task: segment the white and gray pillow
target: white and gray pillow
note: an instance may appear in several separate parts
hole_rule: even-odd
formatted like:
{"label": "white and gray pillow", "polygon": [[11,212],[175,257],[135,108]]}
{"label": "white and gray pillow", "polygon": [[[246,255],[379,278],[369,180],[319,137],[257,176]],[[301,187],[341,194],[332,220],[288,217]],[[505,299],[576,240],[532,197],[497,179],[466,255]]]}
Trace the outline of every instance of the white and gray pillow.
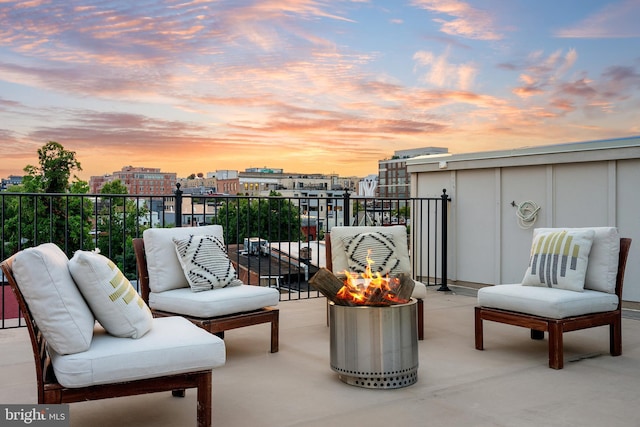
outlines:
{"label": "white and gray pillow", "polygon": [[241,285],[242,283],[237,277],[236,271],[228,256],[222,239],[214,235],[191,235],[185,238],[173,238],[175,249],[183,271],[192,290],[196,292]]}
{"label": "white and gray pillow", "polygon": [[368,257],[372,262],[370,266],[372,274],[378,272],[382,275],[392,274],[397,274],[400,261],[396,255],[397,249],[392,235],[386,233],[373,231],[361,233],[351,236],[341,236],[346,251],[348,264],[351,272],[364,273],[369,263],[367,259]]}
{"label": "white and gray pillow", "polygon": [[526,286],[539,286],[563,289],[582,292],[584,289],[586,273],[589,261],[589,257],[595,233],[592,229],[558,229],[551,231],[535,234],[531,248],[531,253],[529,265],[525,273],[522,284]]}
{"label": "white and gray pillow", "polygon": [[113,261],[98,253],[87,251],[76,251],[68,264],[69,270],[74,280],[98,321],[109,334],[120,337],[140,338],[152,328],[153,317],[148,307],[136,290]]}

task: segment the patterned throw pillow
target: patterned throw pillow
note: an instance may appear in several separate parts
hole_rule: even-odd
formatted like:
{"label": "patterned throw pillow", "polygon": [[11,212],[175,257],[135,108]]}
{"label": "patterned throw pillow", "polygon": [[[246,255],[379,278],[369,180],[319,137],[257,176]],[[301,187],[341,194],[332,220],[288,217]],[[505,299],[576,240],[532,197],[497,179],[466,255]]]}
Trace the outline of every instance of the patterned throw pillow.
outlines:
{"label": "patterned throw pillow", "polygon": [[379,232],[366,232],[351,236],[342,236],[348,260],[348,264],[351,271],[361,273],[365,271],[368,264],[367,259],[367,255],[372,260],[371,271],[374,273],[378,272],[383,276],[388,274],[393,275],[398,273],[397,269],[400,263],[396,255],[396,247],[392,235]]}
{"label": "patterned throw pillow", "polygon": [[591,249],[595,231],[587,229],[556,229],[556,230],[535,235],[531,249],[530,263],[523,279],[523,285],[532,286],[542,286],[583,292],[588,263],[588,259]]}
{"label": "patterned throw pillow", "polygon": [[116,265],[108,258],[95,252],[85,251],[76,251],[68,264],[69,271],[96,318],[108,333],[114,336],[121,337],[139,338],[146,334],[152,327],[153,318],[150,310],[136,290]]}
{"label": "patterned throw pillow", "polygon": [[223,241],[218,236],[204,235],[192,235],[182,239],[173,239],[180,263],[191,289],[195,292],[241,285],[242,283],[237,277],[236,271],[227,254]]}

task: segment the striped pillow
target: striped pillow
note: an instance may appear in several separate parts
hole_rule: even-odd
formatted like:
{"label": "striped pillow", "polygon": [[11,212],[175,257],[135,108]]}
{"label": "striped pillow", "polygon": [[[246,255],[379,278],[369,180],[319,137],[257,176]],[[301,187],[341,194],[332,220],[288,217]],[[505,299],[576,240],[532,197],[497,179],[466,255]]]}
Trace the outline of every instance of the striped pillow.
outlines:
{"label": "striped pillow", "polygon": [[392,235],[380,232],[365,232],[350,236],[343,236],[342,238],[346,251],[350,271],[360,273],[364,273],[368,264],[367,257],[368,255],[373,262],[371,269],[372,273],[378,272],[382,275],[393,275],[399,273],[398,268],[400,261],[396,255],[396,246]]}
{"label": "striped pillow", "polygon": [[191,235],[187,238],[179,239],[173,238],[178,258],[191,289],[195,292],[241,285],[242,283],[237,277],[236,271],[227,255],[224,243],[218,236],[206,235]]}
{"label": "striped pillow", "polygon": [[77,251],[68,263],[68,268],[77,286],[92,310],[97,320],[109,334],[119,337],[141,338],[152,328],[152,315],[148,307],[130,282],[116,265],[108,258],[95,252],[83,251]]}
{"label": "striped pillow", "polygon": [[589,229],[556,229],[556,230],[538,234],[534,237],[531,249],[530,261],[523,280],[523,285],[548,287],[583,292],[589,256],[591,249],[595,232]]}

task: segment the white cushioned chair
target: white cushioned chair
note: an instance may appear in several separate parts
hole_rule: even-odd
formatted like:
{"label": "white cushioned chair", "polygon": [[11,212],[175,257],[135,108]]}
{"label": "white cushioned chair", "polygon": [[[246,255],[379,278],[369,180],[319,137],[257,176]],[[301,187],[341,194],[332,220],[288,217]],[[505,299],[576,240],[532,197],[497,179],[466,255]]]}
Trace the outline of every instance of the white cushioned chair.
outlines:
{"label": "white cushioned chair", "polygon": [[[370,248],[372,250],[371,257],[376,263],[371,267],[380,271],[383,275],[388,273],[391,275],[403,273],[412,276],[410,259],[407,238],[407,228],[401,224],[392,226],[334,226],[325,236],[326,258],[327,269],[338,275],[345,271],[363,272],[366,264],[365,259]],[[417,301],[418,337],[421,341],[424,337],[424,300],[427,294],[426,284],[414,280],[414,287],[412,295]]]}
{"label": "white cushioned chair", "polygon": [[[39,404],[59,404],[172,390],[175,396],[184,396],[185,388],[197,388],[197,426],[205,427],[211,426],[212,369],[225,365],[226,350],[224,342],[219,338],[204,331],[181,317],[153,319],[147,306],[139,300],[136,293],[130,294],[131,286],[113,263],[94,253],[85,253],[91,261],[82,268],[94,269],[92,273],[82,270],[93,277],[80,280],[98,280],[106,287],[92,281],[93,286],[80,289],[76,286],[68,258],[55,244],[47,243],[34,248],[25,249],[3,262],[1,268],[17,299],[29,331],[35,364]],[[110,288],[111,294],[104,292]]]}
{"label": "white cushioned chair", "polygon": [[586,227],[588,228],[545,229],[541,228],[534,230],[530,261],[522,283],[484,287],[479,290],[475,310],[475,348],[483,351],[483,320],[491,321],[529,328],[533,339],[543,339],[546,331],[549,338],[549,366],[554,369],[563,369],[563,333],[571,331],[606,325],[610,326],[610,352],[613,357],[621,354],[621,308],[624,273],[631,239],[620,237],[615,227]]}
{"label": "white cushioned chair", "polygon": [[[232,264],[222,249],[224,245],[223,230],[219,224],[200,227],[154,228],[145,230],[142,237],[133,240],[138,270],[140,290],[143,300],[147,302],[154,317],[182,316],[211,333],[223,337],[226,330],[263,323],[271,323],[271,353],[279,350],[279,311],[277,307],[280,295],[278,289],[243,284],[239,280]],[[181,248],[181,258],[176,250],[176,244],[182,244]],[[212,255],[218,248],[221,252],[217,255]]]}

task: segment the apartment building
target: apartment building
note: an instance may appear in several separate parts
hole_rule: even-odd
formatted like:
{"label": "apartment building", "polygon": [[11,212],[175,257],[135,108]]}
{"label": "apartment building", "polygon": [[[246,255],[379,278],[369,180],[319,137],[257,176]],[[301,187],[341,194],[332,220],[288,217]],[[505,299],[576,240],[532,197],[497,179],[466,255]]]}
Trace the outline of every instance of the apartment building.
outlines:
{"label": "apartment building", "polygon": [[91,193],[99,193],[103,186],[108,182],[119,180],[126,186],[129,194],[135,195],[139,194],[148,195],[168,195],[175,191],[175,185],[177,181],[177,174],[174,172],[161,172],[160,168],[153,168],[126,166],[119,171],[116,171],[109,175],[97,176],[90,177],[89,185]]}
{"label": "apartment building", "polygon": [[448,153],[448,149],[440,147],[426,147],[414,149],[400,150],[395,151],[391,159],[381,160],[378,163],[378,175],[377,196],[384,198],[406,198],[410,197],[410,176],[408,172],[406,163],[407,159],[425,155],[444,154]]}

